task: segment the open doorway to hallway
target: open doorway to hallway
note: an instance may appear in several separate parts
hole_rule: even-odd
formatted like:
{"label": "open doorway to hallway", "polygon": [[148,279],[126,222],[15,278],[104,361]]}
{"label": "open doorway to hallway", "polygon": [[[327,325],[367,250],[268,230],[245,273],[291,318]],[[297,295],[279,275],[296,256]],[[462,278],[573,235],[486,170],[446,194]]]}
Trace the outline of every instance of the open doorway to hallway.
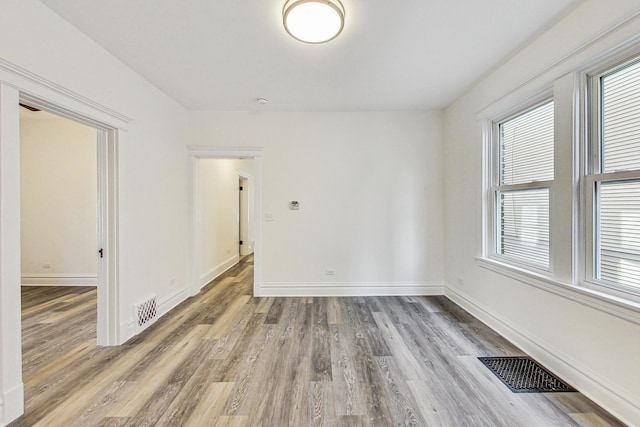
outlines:
{"label": "open doorway to hallway", "polygon": [[253,254],[254,240],[253,232],[254,210],[254,159],[198,159],[197,176],[198,184],[195,196],[198,200],[198,213],[200,229],[198,233],[199,238],[198,249],[198,285],[202,287],[239,263],[242,258]]}

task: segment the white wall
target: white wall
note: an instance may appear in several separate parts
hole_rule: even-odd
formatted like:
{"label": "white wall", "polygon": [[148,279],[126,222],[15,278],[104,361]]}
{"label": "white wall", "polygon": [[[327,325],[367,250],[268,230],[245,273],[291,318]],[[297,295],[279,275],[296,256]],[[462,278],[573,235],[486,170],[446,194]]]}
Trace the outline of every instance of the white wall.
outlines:
{"label": "white wall", "polygon": [[96,285],[96,240],[97,190],[96,129],[42,112],[35,112],[20,120],[21,163],[21,238],[22,284]]}
{"label": "white wall", "polygon": [[200,259],[199,286],[205,285],[239,261],[239,171],[253,175],[253,160],[227,159],[201,159],[198,164],[200,199],[200,221],[201,227],[199,231],[200,241]]}
{"label": "white wall", "polygon": [[[640,23],[637,16],[615,31],[607,33],[616,25],[640,10],[640,1],[594,0],[585,3],[529,46],[475,86],[445,111],[445,156],[444,179],[446,185],[445,202],[446,268],[447,294],[563,376],[582,391],[628,422],[637,425],[640,415],[640,366],[637,362],[640,351],[640,326],[637,322],[640,316],[631,314],[637,321],[624,320],[603,311],[479,267],[475,257],[481,255],[482,133],[478,112],[497,102],[504,106],[526,98],[556,78],[569,72],[579,64],[610,49],[640,32]],[[606,35],[603,39],[589,43],[600,35]]]}
{"label": "white wall", "polygon": [[169,278],[176,277],[176,289],[186,285],[187,197],[186,110],[123,64],[75,28],[37,1],[8,0],[3,2],[0,18],[0,50],[2,58],[124,115],[132,119],[120,148],[120,211],[122,303],[121,319],[124,324],[132,317],[132,304],[150,293],[157,293],[160,301],[176,290],[168,288]]}
{"label": "white wall", "polygon": [[[443,275],[442,162],[442,115],[437,112],[373,112],[351,113],[191,112],[190,144],[196,146],[246,146],[263,147],[262,198],[263,213],[273,215],[273,222],[262,219],[263,265],[261,289],[264,295],[287,295],[306,294],[323,295],[421,293],[441,290]],[[300,211],[288,210],[292,199],[300,202]],[[327,268],[335,269],[335,276],[324,275]]]}
{"label": "white wall", "polygon": [[[122,137],[118,154],[120,187],[119,211],[120,303],[121,342],[133,333],[133,304],[151,294],[157,294],[161,313],[189,293],[187,281],[188,194],[186,137],[188,116],[186,110],[123,64],[79,31],[36,0],[3,0],[0,15],[0,54],[3,62],[0,67],[0,80],[13,78],[12,65],[28,71],[34,79],[45,78],[63,91],[69,90],[95,103],[105,106],[132,119]],[[11,367],[20,359],[20,323],[19,308],[19,274],[11,282],[6,268],[2,273],[2,302],[0,306],[0,332],[3,347],[0,356],[0,382],[3,402],[13,402],[0,408],[0,424],[15,415],[17,398],[22,392],[19,370]],[[8,145],[7,150],[13,155],[2,159],[3,176],[8,178],[2,182],[2,203],[14,203],[13,190],[5,194],[10,183],[19,181],[18,166],[7,163],[17,158]],[[13,141],[17,133],[12,130],[9,122],[3,122],[1,128],[7,142]],[[10,112],[9,103],[18,102],[10,96],[0,99],[5,110]],[[2,258],[12,257],[4,244],[7,234],[2,234]],[[18,120],[12,114],[2,115],[2,119]],[[10,222],[15,220],[4,212],[0,214]],[[19,223],[16,219],[12,229],[18,230]],[[6,94],[12,94],[8,84]],[[174,277],[176,285],[169,285]],[[4,231],[11,229],[10,223]]]}

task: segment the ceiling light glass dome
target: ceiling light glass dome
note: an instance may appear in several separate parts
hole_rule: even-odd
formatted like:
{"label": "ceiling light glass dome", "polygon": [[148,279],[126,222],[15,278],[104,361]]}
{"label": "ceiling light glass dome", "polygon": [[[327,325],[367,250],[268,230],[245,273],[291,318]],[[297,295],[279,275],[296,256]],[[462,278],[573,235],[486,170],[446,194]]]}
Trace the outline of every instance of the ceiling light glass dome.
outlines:
{"label": "ceiling light glass dome", "polygon": [[313,44],[324,43],[334,39],[340,34],[344,26],[344,8],[339,0],[288,0],[285,4],[283,10],[283,23],[286,30],[291,36],[300,41]]}

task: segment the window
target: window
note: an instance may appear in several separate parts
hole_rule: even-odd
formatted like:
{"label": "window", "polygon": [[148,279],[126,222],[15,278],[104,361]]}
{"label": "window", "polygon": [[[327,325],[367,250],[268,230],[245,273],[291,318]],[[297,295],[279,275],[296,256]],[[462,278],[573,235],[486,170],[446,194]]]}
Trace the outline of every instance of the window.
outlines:
{"label": "window", "polygon": [[597,299],[596,308],[605,300],[613,303],[617,312],[622,301],[636,306],[640,301],[640,45],[625,51],[617,51],[607,58],[596,58],[583,68],[557,77],[528,101],[506,97],[480,112],[484,117],[484,177],[482,257],[478,260],[483,267],[554,292],[561,286],[564,294],[583,302]]}
{"label": "window", "polygon": [[592,78],[592,114],[593,126],[590,162],[588,166],[589,175],[587,181],[590,204],[593,209],[591,245],[589,259],[591,274],[586,277],[598,284],[640,295],[640,61],[636,60],[608,70]]}
{"label": "window", "polygon": [[491,195],[493,202],[492,228],[494,231],[493,256],[505,262],[525,265],[544,270],[549,269],[549,209],[550,185],[554,177],[554,103],[548,100],[543,103],[523,111],[505,120],[494,123],[494,135],[492,147],[494,161],[493,180]]}

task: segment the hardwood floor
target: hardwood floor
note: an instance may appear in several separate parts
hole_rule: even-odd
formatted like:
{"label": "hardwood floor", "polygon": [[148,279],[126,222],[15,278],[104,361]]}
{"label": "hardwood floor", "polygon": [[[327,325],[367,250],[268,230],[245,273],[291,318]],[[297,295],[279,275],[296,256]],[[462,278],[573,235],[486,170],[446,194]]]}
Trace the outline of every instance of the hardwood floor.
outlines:
{"label": "hardwood floor", "polygon": [[49,294],[38,288],[23,289],[24,378],[26,389],[26,412],[10,426],[397,426],[621,426],[620,422],[579,393],[533,394],[513,394],[477,360],[477,356],[518,355],[522,352],[444,297],[274,298],[252,298],[252,257],[247,258],[196,296],[181,304],[137,337],[120,347],[102,348],[95,347],[95,291],[87,288],[55,288]]}

